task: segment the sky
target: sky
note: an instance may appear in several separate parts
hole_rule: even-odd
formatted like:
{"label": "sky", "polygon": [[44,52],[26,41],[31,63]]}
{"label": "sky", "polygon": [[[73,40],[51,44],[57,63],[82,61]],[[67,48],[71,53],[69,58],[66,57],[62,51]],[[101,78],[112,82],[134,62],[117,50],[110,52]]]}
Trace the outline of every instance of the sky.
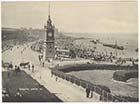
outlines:
{"label": "sky", "polygon": [[[125,2],[94,2],[96,1],[85,2],[81,1],[77,2],[72,1],[70,2],[63,2],[53,2],[53,0],[50,4],[51,10],[51,17],[52,21],[55,26],[55,27],[59,29],[59,31],[69,32],[84,33],[138,33],[138,8],[137,3],[136,1],[132,2],[128,2],[125,0]],[[25,27],[30,28],[28,27],[43,29],[48,17],[48,2],[42,1],[34,2],[36,1],[28,2],[23,1],[21,2],[2,2],[1,6],[2,22],[2,27],[12,27],[16,28]]]}

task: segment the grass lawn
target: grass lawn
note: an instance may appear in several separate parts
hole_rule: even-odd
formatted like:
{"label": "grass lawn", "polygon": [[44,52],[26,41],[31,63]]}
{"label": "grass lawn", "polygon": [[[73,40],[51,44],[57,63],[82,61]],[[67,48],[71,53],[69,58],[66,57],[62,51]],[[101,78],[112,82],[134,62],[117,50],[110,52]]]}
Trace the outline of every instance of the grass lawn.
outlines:
{"label": "grass lawn", "polygon": [[126,96],[133,97],[138,99],[138,78],[135,78],[135,80],[129,80],[128,83],[118,81],[114,81],[113,78],[113,73],[116,71],[112,70],[87,70],[83,71],[74,71],[67,74],[74,75],[76,77],[81,79],[92,83],[95,84],[107,86],[109,88],[110,88],[112,94],[115,95],[122,96]]}
{"label": "grass lawn", "polygon": [[14,71],[3,71],[2,74],[2,79],[3,95],[2,93],[3,97],[3,102],[62,102],[61,100],[52,93],[50,92],[45,88],[41,85],[35,80],[23,71],[20,72],[16,74]]}

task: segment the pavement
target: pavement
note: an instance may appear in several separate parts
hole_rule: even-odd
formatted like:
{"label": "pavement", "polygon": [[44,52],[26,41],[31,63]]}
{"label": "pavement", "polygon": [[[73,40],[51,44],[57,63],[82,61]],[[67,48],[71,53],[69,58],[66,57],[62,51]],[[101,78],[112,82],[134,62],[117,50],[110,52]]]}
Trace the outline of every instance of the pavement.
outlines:
{"label": "pavement", "polygon": [[[2,54],[2,60],[5,62],[9,62],[13,64],[14,65],[19,65],[19,63],[24,62],[25,62],[29,61],[32,66],[33,63],[35,67],[35,71],[33,74],[32,70],[25,69],[21,69],[23,70],[42,85],[52,93],[53,93],[59,98],[63,101],[66,102],[98,102],[98,99],[94,98],[86,98],[86,96],[85,89],[62,79],[58,78],[58,81],[54,80],[57,78],[54,76],[52,78],[50,69],[47,67],[51,67],[50,66],[55,64],[53,63],[45,63],[45,67],[41,67],[43,66],[39,63],[38,57],[39,53],[36,52],[31,50],[30,48],[26,46],[26,49],[25,46],[14,46],[12,50],[8,50],[3,53]],[[62,62],[60,63],[64,63],[66,62]],[[75,62],[70,61],[73,63]],[[5,70],[4,68],[3,71]],[[77,60],[76,62],[78,62]],[[22,51],[24,52],[21,52]]]}

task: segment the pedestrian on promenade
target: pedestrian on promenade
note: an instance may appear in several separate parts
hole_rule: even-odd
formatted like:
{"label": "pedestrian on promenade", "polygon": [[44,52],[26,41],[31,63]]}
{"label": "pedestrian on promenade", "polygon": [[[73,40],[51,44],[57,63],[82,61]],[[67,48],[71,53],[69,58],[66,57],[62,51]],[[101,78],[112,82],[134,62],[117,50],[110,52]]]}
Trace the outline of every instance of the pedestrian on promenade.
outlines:
{"label": "pedestrian on promenade", "polygon": [[53,77],[53,71],[51,69],[51,77]]}
{"label": "pedestrian on promenade", "polygon": [[17,65],[15,65],[15,70],[17,76]]}
{"label": "pedestrian on promenade", "polygon": [[32,71],[34,74],[34,63],[32,66]]}
{"label": "pedestrian on promenade", "polygon": [[86,97],[89,98],[90,90],[88,86],[86,89]]}
{"label": "pedestrian on promenade", "polygon": [[90,96],[90,98],[93,98],[93,91],[91,91]]}
{"label": "pedestrian on promenade", "polygon": [[17,76],[18,71],[19,73],[20,71],[20,67],[19,66],[15,66],[15,71]]}
{"label": "pedestrian on promenade", "polygon": [[56,83],[58,79],[58,78],[56,75]]}
{"label": "pedestrian on promenade", "polygon": [[30,70],[30,64],[28,64],[28,70]]}
{"label": "pedestrian on promenade", "polygon": [[48,59],[49,64],[50,62],[50,60]]}
{"label": "pedestrian on promenade", "polygon": [[135,62],[136,61],[132,60],[132,65],[135,66]]}
{"label": "pedestrian on promenade", "polygon": [[41,60],[41,58],[39,54],[38,59],[39,57],[39,63]]}
{"label": "pedestrian on promenade", "polygon": [[43,68],[45,63],[45,62],[43,62],[42,65]]}
{"label": "pedestrian on promenade", "polygon": [[9,69],[12,70],[13,69],[13,65],[11,63],[8,68],[9,71]]}
{"label": "pedestrian on promenade", "polygon": [[17,68],[17,72],[20,72],[21,71],[19,65]]}
{"label": "pedestrian on promenade", "polygon": [[42,56],[40,54],[40,62],[44,61],[42,60]]}

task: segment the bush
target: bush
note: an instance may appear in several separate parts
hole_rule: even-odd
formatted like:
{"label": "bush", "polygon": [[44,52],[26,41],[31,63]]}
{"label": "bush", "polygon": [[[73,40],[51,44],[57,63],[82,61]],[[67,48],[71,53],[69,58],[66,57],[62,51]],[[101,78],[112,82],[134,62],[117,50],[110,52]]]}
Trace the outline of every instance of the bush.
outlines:
{"label": "bush", "polygon": [[138,71],[134,70],[136,71],[117,71],[113,73],[113,79],[118,81],[122,81],[126,82],[128,79],[133,78],[138,78]]}
{"label": "bush", "polygon": [[115,96],[121,98],[122,100],[123,98],[125,102],[138,102],[139,100],[139,99],[128,96]]}

